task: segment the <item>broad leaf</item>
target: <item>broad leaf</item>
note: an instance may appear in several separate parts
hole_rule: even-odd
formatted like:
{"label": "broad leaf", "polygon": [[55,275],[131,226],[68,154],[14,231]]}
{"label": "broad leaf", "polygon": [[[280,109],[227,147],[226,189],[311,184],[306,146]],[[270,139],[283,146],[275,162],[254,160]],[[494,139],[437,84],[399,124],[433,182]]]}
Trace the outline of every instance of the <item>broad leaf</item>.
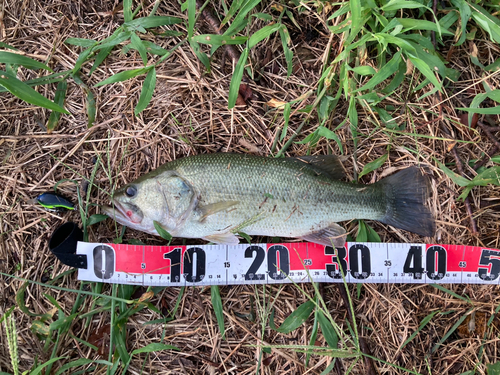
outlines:
{"label": "broad leaf", "polygon": [[238,96],[240,84],[243,76],[243,73],[247,58],[248,57],[249,49],[245,48],[238,61],[236,65],[230,85],[229,91],[228,104],[228,108],[230,109],[234,108]]}
{"label": "broad leaf", "polygon": [[12,94],[24,101],[31,104],[41,107],[53,110],[61,113],[70,114],[62,107],[43,96],[26,84],[18,79],[14,76],[4,71],[0,71],[0,85],[4,87]]}
{"label": "broad leaf", "polygon": [[270,317],[270,325],[272,329],[278,332],[287,334],[291,332],[301,326],[309,317],[314,308],[315,304],[311,301],[307,301],[301,305],[286,318],[280,327],[276,327],[274,323],[274,308]]}
{"label": "broad leaf", "polygon": [[96,84],[95,87],[103,86],[103,85],[124,81],[133,78],[146,72],[151,69],[146,67],[147,68],[142,68],[129,70],[118,73]]}
{"label": "broad leaf", "polygon": [[153,67],[148,73],[144,81],[139,99],[136,107],[134,110],[134,114],[136,115],[143,111],[148,105],[153,95],[155,89],[156,83],[156,69]]}
{"label": "broad leaf", "polygon": [[[67,86],[67,80],[63,80],[58,83],[55,96],[53,101],[60,106],[63,107],[66,96]],[[50,134],[56,127],[60,119],[61,112],[52,111],[50,115],[47,124],[47,132]]]}
{"label": "broad leaf", "polygon": [[379,168],[384,164],[388,157],[388,154],[384,154],[384,155],[378,158],[373,161],[366,164],[363,169],[361,173],[359,174],[358,178],[360,178],[365,175]]}
{"label": "broad leaf", "polygon": [[0,51],[0,63],[9,64],[15,64],[23,66],[27,68],[34,69],[43,69],[53,72],[49,67],[42,63],[22,55],[17,54],[9,52]]}

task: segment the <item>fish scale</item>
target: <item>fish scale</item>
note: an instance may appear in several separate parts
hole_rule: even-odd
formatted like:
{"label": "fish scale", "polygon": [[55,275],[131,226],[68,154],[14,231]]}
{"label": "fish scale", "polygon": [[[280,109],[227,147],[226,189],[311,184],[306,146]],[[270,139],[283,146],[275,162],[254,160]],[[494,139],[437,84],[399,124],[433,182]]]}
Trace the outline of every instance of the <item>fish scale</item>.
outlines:
{"label": "fish scale", "polygon": [[[427,188],[427,181],[417,168],[409,168],[371,185],[363,185],[339,181],[341,167],[337,157],[328,156],[281,159],[239,154],[217,153],[182,158],[168,163],[130,183],[115,192],[113,199],[116,209],[104,208],[107,213],[121,223],[137,229],[156,234],[155,221],[174,236],[189,238],[202,238],[219,243],[237,243],[236,232],[243,232],[249,235],[258,235],[301,238],[323,244],[339,243],[344,240],[345,232],[336,222],[357,219],[369,219],[376,220],[424,235],[433,235],[434,221],[430,212],[424,205]],[[135,192],[135,196],[127,196],[126,192]]]}
{"label": "fish scale", "polygon": [[236,210],[215,213],[212,218],[199,226],[193,224],[193,230],[185,232],[188,237],[203,237],[204,231],[222,230],[220,223],[230,223],[235,227],[259,215],[260,221],[239,229],[243,232],[252,235],[261,235],[291,237],[299,237],[337,222],[362,217],[366,219],[378,219],[385,214],[385,198],[372,187],[361,193],[357,191],[359,186],[338,181],[333,181],[326,176],[318,174],[307,165],[300,163],[291,163],[284,159],[261,158],[247,155],[219,154],[211,154],[215,157],[208,158],[195,157],[182,159],[171,167],[187,180],[200,193],[200,204],[211,204],[223,201],[240,201]]}

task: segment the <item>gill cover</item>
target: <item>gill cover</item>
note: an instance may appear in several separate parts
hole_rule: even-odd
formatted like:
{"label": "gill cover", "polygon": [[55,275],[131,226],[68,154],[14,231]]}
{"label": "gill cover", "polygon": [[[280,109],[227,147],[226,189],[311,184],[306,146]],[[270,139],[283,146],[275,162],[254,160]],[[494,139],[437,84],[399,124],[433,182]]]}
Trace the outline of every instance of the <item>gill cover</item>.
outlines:
{"label": "gill cover", "polygon": [[198,200],[196,193],[190,183],[179,176],[171,174],[167,176],[163,175],[157,176],[157,183],[162,193],[167,207],[167,211],[165,215],[166,219],[166,227],[171,231],[181,228],[193,210]]}

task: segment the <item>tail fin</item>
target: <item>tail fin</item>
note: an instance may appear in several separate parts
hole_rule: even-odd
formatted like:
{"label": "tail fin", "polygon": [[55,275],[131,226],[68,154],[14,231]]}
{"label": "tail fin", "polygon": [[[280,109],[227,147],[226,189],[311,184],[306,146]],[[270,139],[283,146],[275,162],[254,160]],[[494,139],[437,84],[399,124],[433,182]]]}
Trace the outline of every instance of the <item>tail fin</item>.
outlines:
{"label": "tail fin", "polygon": [[377,185],[382,186],[385,190],[388,203],[385,216],[380,221],[389,225],[425,236],[433,236],[435,231],[435,222],[430,210],[424,205],[428,195],[429,184],[428,179],[424,177],[417,167],[410,167],[378,182]]}

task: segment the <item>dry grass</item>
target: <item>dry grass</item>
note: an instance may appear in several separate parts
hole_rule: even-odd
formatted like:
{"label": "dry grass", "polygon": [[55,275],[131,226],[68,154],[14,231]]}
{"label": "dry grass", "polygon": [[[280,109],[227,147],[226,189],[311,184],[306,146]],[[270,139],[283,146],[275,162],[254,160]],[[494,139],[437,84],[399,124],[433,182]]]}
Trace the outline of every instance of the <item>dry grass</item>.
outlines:
{"label": "dry grass", "polygon": [[[264,104],[273,98],[288,102],[315,88],[327,44],[336,52],[338,41],[330,38],[324,25],[326,16],[316,17],[313,12],[296,19],[304,28],[302,32],[290,25],[296,55],[293,75],[286,80],[286,66],[279,39],[275,38],[251,51],[252,68],[261,74],[259,82],[248,82],[256,97],[248,106],[230,112],[227,108],[227,94],[232,71],[229,60],[223,68],[221,51],[212,59],[212,73],[207,73],[186,44],[157,69],[158,82],[152,102],[137,118],[132,113],[140,93],[141,78],[92,89],[97,99],[98,114],[95,125],[88,130],[83,89],[70,81],[66,103],[70,116],[64,116],[55,134],[49,135],[39,126],[47,121],[49,113],[3,93],[0,97],[0,271],[30,280],[45,282],[68,270],[47,251],[47,238],[58,225],[67,220],[80,221],[77,213],[52,214],[26,202],[65,178],[83,183],[90,175],[98,155],[104,164],[97,171],[91,202],[107,204],[111,181],[119,186],[166,162],[187,155],[223,151],[269,154],[274,139],[284,124],[282,115]],[[474,189],[471,199],[479,235],[472,236],[464,204],[457,200],[458,187],[441,172],[434,161],[454,162],[448,150],[452,142],[441,130],[432,113],[444,112],[443,123],[456,139],[464,141],[457,144],[458,153],[464,161],[478,159],[493,148],[491,141],[478,129],[471,130],[460,124],[454,108],[468,105],[474,96],[474,84],[483,78],[498,88],[498,72],[485,78],[477,73],[468,59],[467,44],[451,52],[450,65],[462,71],[461,82],[447,88],[447,97],[430,96],[418,103],[405,84],[388,99],[399,113],[398,123],[407,123],[407,134],[387,135],[370,112],[359,106],[360,139],[354,164],[354,146],[348,125],[336,132],[343,142],[349,173],[384,154],[390,144],[390,158],[382,171],[364,177],[366,183],[380,178],[382,174],[413,164],[426,165],[432,178],[433,195],[431,204],[437,218],[437,233],[432,242],[500,247],[500,188],[484,187]],[[484,321],[489,319],[500,302],[497,287],[470,285],[444,285],[460,296],[468,296],[469,303],[428,285],[365,285],[354,302],[358,328],[376,358],[425,374],[456,374],[473,369],[484,375],[485,364],[499,361],[497,320],[484,329]],[[226,341],[220,335],[207,288],[188,288],[183,295],[175,320],[165,324],[146,324],[163,316],[147,308],[132,316],[127,323],[127,352],[164,340],[182,351],[135,355],[129,373],[187,374],[255,374],[260,352],[255,345],[309,344],[312,320],[287,336],[260,325],[266,312],[260,305],[274,302],[279,323],[307,299],[295,286],[221,287],[226,323]],[[123,20],[121,11],[113,15],[114,2],[93,0],[69,2],[26,0],[2,1],[1,40],[48,64],[56,71],[72,69],[80,49],[63,44],[67,37],[101,40],[110,35]],[[91,315],[91,320],[76,319],[57,349],[56,355],[67,357],[57,366],[79,358],[100,358],[99,353],[78,342],[76,338],[88,341],[93,333],[111,323],[109,310]],[[305,356],[290,349],[276,349],[260,367],[260,374],[320,374],[333,359],[313,355],[308,369],[304,367]],[[25,370],[50,358],[50,352],[43,349],[44,343],[30,329],[35,318],[16,310],[14,314],[19,336],[20,370]],[[38,285],[28,286],[25,303],[34,314],[48,313],[54,307],[45,295],[53,296],[68,316],[77,295]],[[91,77],[81,76],[91,86],[117,72],[143,65],[137,53],[121,56],[117,48]],[[347,332],[347,311],[336,285],[326,285],[322,294],[334,319]],[[23,282],[0,275],[0,315],[16,304],[15,296]],[[418,236],[372,223],[384,242],[422,242]],[[179,288],[165,288],[150,301],[160,309],[173,308],[179,296]],[[90,228],[90,241],[112,241],[117,235],[110,220]],[[464,314],[474,315],[476,324],[470,332],[464,325],[432,353],[432,348]],[[12,371],[3,326],[0,330],[0,371]],[[402,350],[401,345],[419,326],[423,318],[436,309],[440,313]],[[320,139],[314,154],[340,153],[336,143]],[[185,18],[176,3],[162,2],[158,13]],[[125,238],[137,238],[152,245],[162,243],[161,239],[127,229]],[[57,280],[57,285],[78,290],[80,285],[73,272]],[[305,117],[298,112],[291,117],[287,138],[277,146],[279,150]],[[334,127],[346,116],[347,105],[340,104],[329,126]],[[485,59],[499,49],[484,40],[478,42]],[[375,364],[381,374],[406,373],[379,361]],[[76,197],[76,185],[68,181],[58,185],[67,196]],[[146,36],[167,49],[178,43],[175,39]],[[287,155],[305,155],[308,145],[292,144]],[[238,317],[236,313],[250,313],[253,297],[257,316],[254,321]],[[338,362],[335,373],[345,373],[353,361],[344,359]],[[317,121],[313,118],[298,138],[302,139],[316,129]],[[41,93],[52,99],[56,85],[39,87]],[[367,373],[362,359],[350,370],[353,374]],[[21,68],[20,79],[34,78],[34,72]],[[139,16],[147,15],[153,4],[146,2]],[[272,57],[266,66],[261,65],[269,51]],[[85,313],[94,308],[88,296]],[[319,333],[317,345],[327,345]],[[356,285],[350,286],[351,295],[356,297]],[[110,294],[110,286],[104,286],[103,294]],[[312,285],[304,288],[314,295]],[[174,29],[186,32],[182,25]],[[347,225],[353,231],[355,222]],[[105,373],[102,367],[94,373]],[[416,129],[421,136],[411,135]],[[255,28],[263,26],[256,20]]]}

